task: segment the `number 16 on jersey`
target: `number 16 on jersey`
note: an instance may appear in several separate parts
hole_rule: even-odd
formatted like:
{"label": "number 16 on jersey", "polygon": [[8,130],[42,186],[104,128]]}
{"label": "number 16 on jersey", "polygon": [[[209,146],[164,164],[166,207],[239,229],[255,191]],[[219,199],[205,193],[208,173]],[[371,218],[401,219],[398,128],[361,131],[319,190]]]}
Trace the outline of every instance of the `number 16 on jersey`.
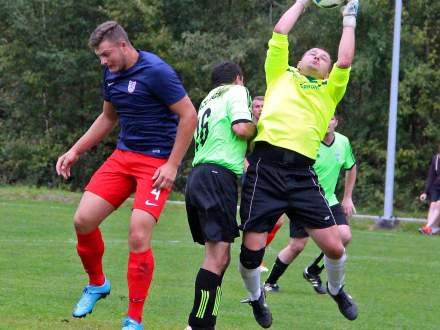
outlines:
{"label": "number 16 on jersey", "polygon": [[208,108],[204,110],[202,111],[204,111],[198,123],[196,132],[195,143],[195,147],[196,151],[205,144],[206,141],[209,133],[209,122],[208,120],[211,114],[211,110],[212,109]]}

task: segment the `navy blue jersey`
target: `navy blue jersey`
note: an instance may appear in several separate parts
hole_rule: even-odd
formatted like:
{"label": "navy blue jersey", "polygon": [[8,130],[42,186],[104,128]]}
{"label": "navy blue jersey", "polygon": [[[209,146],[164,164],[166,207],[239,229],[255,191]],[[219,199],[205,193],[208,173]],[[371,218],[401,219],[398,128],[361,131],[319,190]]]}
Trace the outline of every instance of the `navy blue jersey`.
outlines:
{"label": "navy blue jersey", "polygon": [[119,117],[120,130],[116,149],[127,150],[165,159],[170,155],[175,139],[178,122],[178,117],[168,107],[180,100],[187,94],[179,78],[173,68],[157,56],[149,52],[139,51],[139,58],[135,65],[124,71],[118,72],[111,72],[106,68],[104,74],[104,84],[103,88],[104,100],[112,103]]}

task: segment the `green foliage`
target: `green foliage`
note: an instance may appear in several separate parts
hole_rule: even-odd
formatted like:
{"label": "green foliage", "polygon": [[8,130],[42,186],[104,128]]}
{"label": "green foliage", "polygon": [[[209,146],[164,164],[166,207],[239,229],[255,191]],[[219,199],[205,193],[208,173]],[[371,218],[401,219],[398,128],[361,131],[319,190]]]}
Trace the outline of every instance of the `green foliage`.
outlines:
{"label": "green foliage", "polygon": [[[227,59],[236,61],[243,67],[246,83],[253,95],[265,93],[264,60],[273,25],[293,1],[169,0],[132,0],[123,2],[115,0],[59,0],[11,1],[0,1],[0,151],[0,181],[6,183],[23,183],[48,186],[64,185],[53,170],[57,157],[82,135],[101,111],[100,87],[102,71],[94,54],[87,46],[88,36],[100,22],[111,19],[119,21],[127,30],[135,47],[155,52],[177,69],[194,104],[198,105],[210,89],[210,72],[213,65]],[[423,188],[429,162],[439,143],[440,128],[435,119],[440,109],[439,76],[440,28],[438,24],[440,2],[404,1],[402,33],[396,171],[395,205],[412,211],[420,206],[414,199]],[[357,50],[348,91],[338,110],[341,119],[339,130],[350,138],[358,160],[359,174],[355,195],[356,203],[374,207],[382,204],[385,173],[393,25],[394,19],[394,2],[387,0],[363,1],[357,29]],[[295,65],[305,50],[318,45],[329,49],[336,61],[341,24],[338,10],[321,10],[311,7],[290,35],[291,65]],[[67,183],[73,190],[84,186],[91,174],[114,147],[115,133],[73,167],[74,178]],[[177,190],[183,190],[193,151],[188,154],[177,181]]]}

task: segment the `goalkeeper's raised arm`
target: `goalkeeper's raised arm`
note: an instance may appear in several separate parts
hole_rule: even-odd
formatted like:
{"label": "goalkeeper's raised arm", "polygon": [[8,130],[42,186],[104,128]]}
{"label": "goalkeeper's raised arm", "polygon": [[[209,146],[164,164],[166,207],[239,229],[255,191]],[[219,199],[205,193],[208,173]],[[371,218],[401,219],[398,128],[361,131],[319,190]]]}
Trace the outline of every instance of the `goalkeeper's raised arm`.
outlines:
{"label": "goalkeeper's raised arm", "polygon": [[343,17],[343,29],[338,52],[338,58],[336,64],[339,68],[347,68],[351,66],[354,57],[355,49],[355,33],[356,21],[359,5],[359,0],[349,0],[347,5],[343,7],[342,13]]}
{"label": "goalkeeper's raised arm", "polygon": [[297,0],[281,17],[274,28],[272,38],[269,42],[269,47],[265,63],[266,83],[268,86],[276,79],[286,71],[289,65],[288,62],[289,53],[288,46],[288,40],[287,36],[300,17],[304,10],[311,0]]}

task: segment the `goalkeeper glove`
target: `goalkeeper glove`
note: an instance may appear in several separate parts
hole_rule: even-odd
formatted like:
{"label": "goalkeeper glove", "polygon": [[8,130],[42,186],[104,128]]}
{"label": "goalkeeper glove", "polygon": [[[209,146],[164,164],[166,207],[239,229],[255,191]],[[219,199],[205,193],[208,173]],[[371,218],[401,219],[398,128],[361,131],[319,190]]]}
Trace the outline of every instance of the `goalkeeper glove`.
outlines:
{"label": "goalkeeper glove", "polygon": [[343,26],[346,27],[351,27],[355,28],[356,26],[356,19],[358,11],[359,5],[359,1],[357,0],[349,0],[347,4],[343,7],[342,8],[343,22]]}

